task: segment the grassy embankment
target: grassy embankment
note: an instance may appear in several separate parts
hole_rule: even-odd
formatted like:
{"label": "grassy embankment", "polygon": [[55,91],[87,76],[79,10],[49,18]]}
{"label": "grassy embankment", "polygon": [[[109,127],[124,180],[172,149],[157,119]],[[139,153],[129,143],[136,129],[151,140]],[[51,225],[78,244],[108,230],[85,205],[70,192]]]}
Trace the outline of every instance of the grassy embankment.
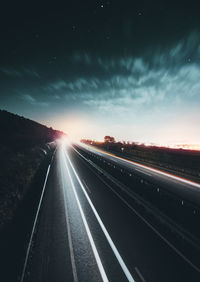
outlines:
{"label": "grassy embankment", "polygon": [[10,113],[5,111],[0,111],[0,129],[1,133],[0,146],[0,220],[0,229],[2,229],[5,224],[11,222],[15,212],[28,191],[32,181],[40,165],[46,156],[48,154],[53,152],[55,146],[47,144],[52,142],[63,135],[63,133],[30,120]]}
{"label": "grassy embankment", "polygon": [[153,167],[159,169],[173,173],[177,175],[185,177],[200,182],[200,151],[167,148],[163,147],[149,146],[134,144],[126,144],[119,142],[96,142],[89,140],[83,140],[84,143],[92,145],[122,157]]}

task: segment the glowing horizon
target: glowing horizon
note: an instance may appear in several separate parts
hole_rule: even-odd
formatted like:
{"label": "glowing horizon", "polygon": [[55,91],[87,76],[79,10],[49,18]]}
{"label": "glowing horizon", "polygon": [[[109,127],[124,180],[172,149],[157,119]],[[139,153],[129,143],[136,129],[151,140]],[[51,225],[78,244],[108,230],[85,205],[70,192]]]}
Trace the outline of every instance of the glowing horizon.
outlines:
{"label": "glowing horizon", "polygon": [[[192,141],[188,142],[183,134],[183,141],[181,141],[181,137],[178,133],[176,137],[174,136],[175,140],[167,141],[165,140],[160,142],[156,142],[156,140],[146,140],[142,138],[137,138],[136,132],[131,139],[130,133],[128,134],[126,133],[127,127],[125,129],[121,128],[121,134],[119,134],[119,129],[117,132],[111,131],[112,134],[110,134],[108,128],[102,129],[98,123],[98,125],[88,119],[84,116],[78,116],[76,112],[75,116],[66,117],[66,121],[60,117],[56,121],[55,128],[59,129],[66,133],[70,139],[75,142],[79,142],[82,139],[87,139],[100,142],[103,142],[104,136],[109,135],[114,137],[117,142],[134,142],[140,144],[144,144],[148,146],[156,146],[172,148],[179,148],[193,150],[200,150],[200,143]],[[168,129],[167,131],[165,137],[168,133]],[[189,137],[191,138],[191,134]]]}
{"label": "glowing horizon", "polygon": [[[200,121],[200,34],[199,23],[200,19],[198,9],[193,8],[193,14],[189,8],[186,22],[185,17],[186,11],[184,5],[173,5],[173,12],[176,16],[171,20],[172,11],[170,6],[161,10],[159,6],[141,4],[146,11],[143,16],[132,13],[135,9],[128,9],[124,6],[125,13],[121,13],[122,2],[119,6],[115,2],[121,1],[109,1],[103,8],[95,4],[95,18],[91,4],[81,2],[84,9],[75,11],[69,7],[65,11],[71,11],[69,17],[75,17],[67,26],[63,23],[68,20],[63,14],[59,20],[54,23],[54,29],[44,35],[43,24],[51,26],[52,19],[50,14],[42,15],[35,24],[35,12],[31,21],[16,29],[12,27],[19,24],[18,18],[26,16],[21,9],[17,15],[13,25],[12,19],[6,24],[10,38],[21,38],[16,43],[15,51],[11,44],[4,39],[6,45],[4,57],[5,61],[0,68],[1,82],[1,92],[0,96],[1,108],[13,113],[18,114],[67,133],[72,139],[77,140],[84,138],[99,140],[103,140],[105,135],[114,136],[116,140],[134,141],[147,144],[151,143],[169,146],[180,146],[199,149],[200,137],[199,125]],[[108,26],[111,11],[113,11],[113,22]],[[36,37],[30,34],[30,30],[34,30],[38,28]],[[85,20],[85,12],[88,13],[88,21]],[[156,29],[152,22],[157,21]],[[73,21],[73,28],[69,27]],[[135,3],[129,4],[134,7]]]}
{"label": "glowing horizon", "polygon": [[160,128],[160,124],[158,123],[152,124],[151,129],[154,128],[154,130],[146,131],[146,127],[133,125],[129,123],[119,123],[113,127],[112,121],[107,122],[107,126],[104,126],[105,122],[103,118],[101,120],[95,119],[90,119],[86,114],[76,113],[68,115],[61,115],[50,120],[46,124],[55,128],[61,130],[67,134],[73,141],[78,141],[82,139],[89,139],[99,141],[103,141],[105,135],[109,135],[114,137],[116,141],[126,141],[142,143],[149,145],[163,146],[168,147],[177,147],[192,149],[198,149],[199,151],[200,145],[199,141],[200,137],[198,131],[198,123],[193,123],[193,128],[189,121],[180,118],[175,121],[168,122],[165,126]]}

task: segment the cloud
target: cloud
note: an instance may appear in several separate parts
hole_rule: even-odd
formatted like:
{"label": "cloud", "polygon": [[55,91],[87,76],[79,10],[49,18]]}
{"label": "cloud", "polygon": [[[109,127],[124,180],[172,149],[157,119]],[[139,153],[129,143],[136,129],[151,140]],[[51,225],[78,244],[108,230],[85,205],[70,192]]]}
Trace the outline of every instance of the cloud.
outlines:
{"label": "cloud", "polygon": [[16,70],[7,68],[1,68],[0,71],[4,73],[5,75],[15,77],[22,77],[22,73]]}
{"label": "cloud", "polygon": [[[149,47],[146,52],[137,56],[131,53],[123,56],[112,56],[108,57],[101,55],[84,52],[77,52],[68,57],[63,58],[62,63],[56,61],[53,67],[48,67],[48,71],[41,62],[40,73],[32,67],[26,68],[0,68],[1,76],[4,76],[3,85],[1,83],[1,93],[3,93],[6,107],[14,97],[16,102],[15,104],[16,110],[22,102],[24,108],[34,110],[42,115],[45,111],[49,116],[64,115],[70,112],[80,112],[88,116],[90,120],[94,120],[102,124],[103,127],[108,128],[110,120],[110,130],[112,130],[113,124],[119,125],[118,131],[126,133],[130,131],[130,127],[139,132],[154,130],[158,124],[160,127],[171,126],[179,115],[180,119],[180,124],[191,116],[192,112],[197,113],[197,117],[193,118],[193,125],[195,120],[199,121],[200,87],[200,32],[194,31],[186,37],[178,41],[173,44],[164,46]],[[9,83],[13,77],[16,83]],[[48,107],[43,112],[43,107]],[[158,136],[160,136],[160,130],[158,130]]]}
{"label": "cloud", "polygon": [[49,103],[43,101],[39,101],[35,99],[32,95],[26,94],[25,94],[21,96],[22,100],[24,100],[24,101],[29,103],[30,104],[34,106],[38,106],[45,107],[49,105]]}
{"label": "cloud", "polygon": [[67,84],[65,81],[61,80],[60,80],[58,81],[57,81],[53,83],[52,83],[49,85],[48,85],[47,89],[59,90],[65,88],[66,88]]}
{"label": "cloud", "polygon": [[74,52],[74,55],[73,53],[71,57],[70,55],[69,61],[76,64],[84,64],[89,66],[90,65],[93,63],[93,59],[92,57],[89,53],[85,52]]}
{"label": "cloud", "polygon": [[27,94],[24,94],[22,97],[24,100],[30,103],[35,103],[36,102],[35,97],[34,99],[31,95]]}
{"label": "cloud", "polygon": [[82,92],[88,90],[94,90],[99,88],[100,80],[97,78],[83,78],[81,77],[74,80],[70,81],[59,80],[52,83],[45,87],[43,88],[52,92],[58,91],[56,92],[64,92],[64,91],[69,93],[70,92]]}
{"label": "cloud", "polygon": [[[123,57],[116,59],[105,60],[99,57],[96,61],[98,66],[110,72],[109,78],[95,78],[96,88],[92,88],[92,79],[85,81],[81,84],[80,91],[93,93],[93,95],[83,95],[83,103],[94,108],[105,111],[111,111],[118,112],[118,106],[124,109],[124,112],[137,110],[142,107],[145,109],[151,105],[153,108],[160,107],[165,108],[176,105],[178,106],[200,102],[200,52],[200,33],[196,31],[176,44],[162,51],[156,51],[148,60],[144,53],[144,58],[127,57]],[[71,88],[76,90],[76,86]],[[113,68],[115,71],[112,75]],[[116,69],[119,72],[116,74]]]}
{"label": "cloud", "polygon": [[[142,109],[144,110],[151,109],[165,108],[186,103],[192,103],[191,98],[195,97],[195,101],[200,100],[200,69],[197,61],[187,61],[186,58],[190,52],[190,48],[195,49],[197,53],[199,47],[191,42],[195,37],[193,34],[189,39],[185,39],[173,46],[166,52],[156,53],[151,57],[151,62],[144,58],[127,57],[103,61],[100,57],[95,61],[100,68],[103,66],[109,71],[109,75],[101,77],[99,76],[79,77],[73,80],[59,80],[49,85],[49,89],[56,95],[60,95],[66,98],[68,102],[78,101],[80,105],[84,105],[88,107],[92,110],[106,113],[111,111],[116,114],[117,113],[137,112]],[[94,64],[94,60],[90,58],[90,62]],[[77,59],[82,60],[81,55]],[[115,69],[114,73],[111,69]]]}
{"label": "cloud", "polygon": [[3,73],[7,76],[13,77],[22,78],[26,76],[29,76],[39,78],[40,76],[38,72],[32,69],[24,68],[17,70],[13,68],[9,68],[5,67],[6,68],[1,68],[0,71]]}
{"label": "cloud", "polygon": [[33,77],[40,78],[40,74],[35,70],[26,68],[24,68],[22,72],[24,75],[28,75]]}
{"label": "cloud", "polygon": [[[145,115],[153,111],[161,114],[173,108],[179,109],[200,102],[200,66],[200,35],[196,30],[187,37],[174,44],[163,49],[159,49],[151,50],[139,57],[131,55],[110,58],[89,54],[85,52],[78,52],[71,56],[71,61],[73,67],[79,69],[79,65],[84,71],[80,75],[78,71],[71,76],[64,73],[60,76],[55,76],[54,81],[44,83],[34,87],[34,89],[27,89],[21,93],[31,93],[31,95],[26,95],[23,99],[31,104],[44,106],[50,103],[58,105],[65,106],[69,108],[78,107],[91,113],[95,112],[106,116],[112,112],[112,115],[123,115],[128,117],[141,112]],[[45,97],[46,101],[41,101],[41,97]],[[92,74],[87,70],[92,70]],[[28,70],[25,75],[28,75]]]}

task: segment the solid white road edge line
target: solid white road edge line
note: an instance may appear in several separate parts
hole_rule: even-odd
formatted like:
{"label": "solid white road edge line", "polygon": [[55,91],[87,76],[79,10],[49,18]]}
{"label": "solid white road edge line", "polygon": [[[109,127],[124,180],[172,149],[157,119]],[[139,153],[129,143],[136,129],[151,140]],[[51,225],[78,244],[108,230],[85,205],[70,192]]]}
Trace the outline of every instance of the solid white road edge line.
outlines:
{"label": "solid white road edge line", "polygon": [[139,172],[147,175],[151,177],[152,177],[152,174],[149,173],[136,168],[134,169]]}
{"label": "solid white road edge line", "polygon": [[197,188],[200,188],[200,184],[194,181],[184,178],[171,174],[173,173],[168,173],[160,170],[158,169],[152,168],[146,165],[143,165],[133,161],[131,161],[122,157],[119,157],[114,155],[110,155],[109,153],[102,151],[97,150],[94,148],[88,148],[88,146],[86,147],[81,144],[81,146],[89,151],[91,151],[94,153],[101,153],[100,155],[104,157],[105,156],[111,156],[111,157],[122,161],[126,163],[126,162],[133,165],[137,166],[143,169],[145,169],[158,174],[166,176],[175,180],[178,181],[188,184]]}
{"label": "solid white road edge line", "polygon": [[[95,173],[100,180],[115,194],[133,211],[142,221],[146,223],[148,227],[154,231],[163,241],[183,259],[192,267],[198,272],[200,273],[200,268],[195,265],[187,258],[172,244],[158,231],[142,216],[122,197],[108,184],[101,178],[100,177],[100,176]],[[76,152],[79,153],[80,156],[82,156],[78,151]],[[75,148],[74,150],[76,150]]]}
{"label": "solid white road edge line", "polygon": [[69,162],[76,177],[87,199],[99,224],[104,234],[118,261],[123,271],[129,282],[135,282],[131,274],[123,260],[116,247],[110,236],[103,223],[94,206],[88,195],[88,194],[81,181],[67,153],[66,152],[66,156]]}
{"label": "solid white road edge line", "polygon": [[24,264],[22,273],[21,278],[21,280],[19,281],[23,282],[25,274],[27,263],[29,255],[30,250],[33,237],[37,221],[41,205],[43,198],[44,193],[46,186],[47,181],[50,169],[50,165],[49,164],[47,171],[43,187],[42,192],[38,206],[37,211],[34,222],[30,238],[27,250]]}
{"label": "solid white road edge line", "polygon": [[109,281],[106,274],[104,269],[100,258],[96,247],[90,230],[87,222],[81,205],[77,194],[76,189],[73,182],[68,166],[66,160],[64,160],[64,162],[66,166],[71,183],[75,198],[76,199],[79,210],[84,224],[88,237],[93,251],[97,264],[102,278],[104,282],[108,282]]}
{"label": "solid white road edge line", "polygon": [[112,190],[114,194],[115,194],[131,209],[142,221],[146,223],[148,227],[154,231],[167,245],[173,250],[184,260],[194,269],[198,272],[200,273],[200,268],[199,268],[195,265],[183,254],[172,244],[158,231],[142,216],[122,197],[108,184],[103,180],[102,179],[103,184],[104,182],[106,186],[107,185],[108,188]]}

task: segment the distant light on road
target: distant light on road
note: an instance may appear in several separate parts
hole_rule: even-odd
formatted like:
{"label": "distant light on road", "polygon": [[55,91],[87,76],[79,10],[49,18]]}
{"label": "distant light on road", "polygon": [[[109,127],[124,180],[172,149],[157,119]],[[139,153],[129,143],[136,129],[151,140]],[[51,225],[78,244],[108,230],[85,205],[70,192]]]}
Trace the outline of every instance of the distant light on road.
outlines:
{"label": "distant light on road", "polygon": [[63,137],[58,140],[58,141],[61,145],[63,147],[69,146],[71,143],[69,137],[67,137],[63,136]]}

